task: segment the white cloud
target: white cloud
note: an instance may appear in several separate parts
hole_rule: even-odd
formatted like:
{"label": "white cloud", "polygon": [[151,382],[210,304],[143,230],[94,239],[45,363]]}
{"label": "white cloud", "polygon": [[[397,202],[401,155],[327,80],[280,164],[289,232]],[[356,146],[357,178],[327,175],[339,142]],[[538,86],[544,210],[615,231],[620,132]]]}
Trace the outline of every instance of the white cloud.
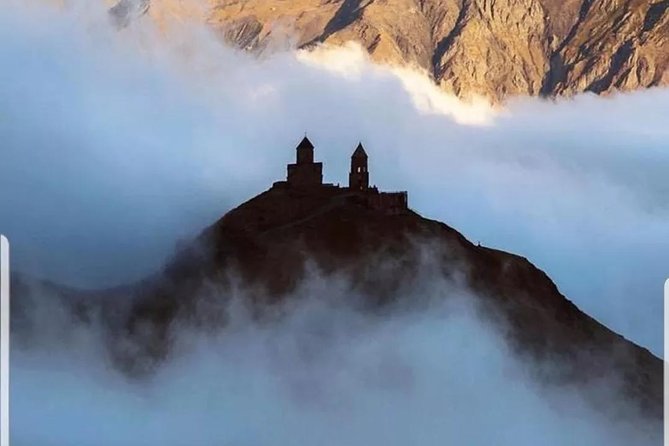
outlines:
{"label": "white cloud", "polygon": [[[609,98],[582,97],[558,103],[529,99],[513,103],[500,113],[460,103],[444,95],[417,74],[375,65],[348,50],[336,54],[337,69],[322,69],[332,64],[332,53],[282,53],[257,59],[225,47],[204,30],[186,25],[160,34],[147,19],[118,33],[109,27],[104,9],[79,2],[73,12],[13,7],[0,11],[0,155],[0,230],[10,236],[19,270],[89,287],[140,278],[158,268],[179,238],[190,237],[230,208],[281,178],[303,131],[309,130],[329,181],[345,183],[348,157],[359,138],[368,146],[373,182],[385,189],[408,189],[413,209],[446,222],[475,240],[524,255],[549,273],[570,299],[614,329],[659,352],[661,347],[662,285],[669,259],[667,116],[669,92],[660,89]],[[61,331],[44,331],[52,341],[36,350],[16,349],[13,354],[13,434],[16,445],[208,444],[225,440],[235,444],[490,444],[601,445],[657,444],[657,431],[632,418],[613,424],[591,409],[574,389],[547,389],[529,378],[530,366],[513,358],[496,330],[481,322],[467,306],[447,306],[379,321],[319,301],[295,309],[283,322],[267,326],[241,323],[211,340],[183,335],[180,353],[147,382],[130,382],[110,369],[93,332],[73,333],[80,342],[63,340]],[[342,291],[327,281],[322,288]]]}
{"label": "white cloud", "polygon": [[[375,66],[351,49],[311,54],[280,53],[257,58],[226,48],[205,30],[185,24],[160,32],[146,19],[118,33],[110,27],[104,9],[77,2],[75,11],[33,10],[28,15],[18,5],[3,12],[0,18],[0,61],[4,69],[0,93],[3,162],[0,166],[0,228],[12,238],[19,268],[87,286],[122,282],[154,271],[171,252],[177,239],[190,237],[230,208],[283,177],[294,145],[306,130],[317,144],[317,157],[325,162],[325,180],[345,183],[349,152],[362,139],[371,155],[372,181],[385,189],[408,189],[412,208],[452,225],[474,240],[524,255],[548,273],[571,300],[610,327],[659,353],[661,349],[662,284],[669,264],[668,170],[667,129],[663,119],[669,110],[669,93],[662,89],[604,98],[587,96],[554,102],[528,99],[512,103],[500,113],[454,102],[415,73],[404,76],[392,68]],[[324,70],[335,58],[337,70]]]}
{"label": "white cloud", "polygon": [[323,45],[307,50],[301,50],[297,52],[298,60],[333,72],[350,81],[374,81],[374,77],[381,77],[388,76],[397,78],[404,89],[410,96],[416,109],[419,113],[442,115],[450,117],[457,123],[471,125],[483,125],[490,124],[497,112],[493,106],[483,98],[475,98],[467,102],[445,92],[435,85],[426,73],[416,68],[386,65],[378,65],[372,64],[367,54],[358,43],[349,42],[341,46],[333,46]]}
{"label": "white cloud", "polygon": [[[82,446],[218,444],[336,445],[405,444],[530,445],[618,446],[658,444],[661,423],[646,423],[618,397],[615,387],[607,387],[605,407],[594,408],[588,400],[589,391],[565,386],[544,386],[534,380],[534,365],[517,360],[498,331],[480,319],[472,303],[474,298],[439,276],[423,274],[413,295],[397,297],[433,302],[421,311],[385,311],[383,316],[362,314],[347,305],[356,297],[339,279],[312,275],[289,301],[293,303],[281,311],[282,316],[257,324],[237,309],[232,325],[218,333],[206,335],[181,328],[173,356],[148,378],[130,380],[113,370],[95,342],[96,332],[80,332],[56,348],[15,351],[13,362],[13,437],[17,444],[44,445],[76,444]],[[616,381],[614,371],[599,384]]]}

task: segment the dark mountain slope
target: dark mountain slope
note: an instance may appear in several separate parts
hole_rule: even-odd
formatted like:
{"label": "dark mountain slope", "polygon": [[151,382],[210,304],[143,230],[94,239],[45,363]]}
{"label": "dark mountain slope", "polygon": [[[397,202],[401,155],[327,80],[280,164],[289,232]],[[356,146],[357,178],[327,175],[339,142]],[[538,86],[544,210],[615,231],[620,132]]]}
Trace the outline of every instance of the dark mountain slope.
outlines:
{"label": "dark mountain slope", "polygon": [[[662,415],[662,362],[583,313],[560,293],[552,280],[522,257],[472,244],[455,230],[440,222],[425,219],[407,207],[407,193],[384,193],[370,186],[366,152],[360,145],[351,158],[350,188],[322,184],[322,163],[314,162],[313,145],[305,138],[298,147],[296,163],[288,165],[288,180],[275,183],[273,187],[224,215],[172,259],[160,273],[134,285],[99,292],[70,290],[50,284],[28,285],[17,279],[14,286],[18,303],[13,310],[21,340],[30,340],[30,333],[39,332],[40,326],[30,319],[37,309],[50,320],[56,315],[54,300],[66,304],[65,327],[73,321],[102,324],[114,362],[131,374],[149,373],[172,353],[172,343],[184,326],[202,330],[218,330],[230,320],[228,303],[237,295],[260,321],[277,316],[288,299],[299,299],[298,287],[315,277],[328,277],[343,285],[358,310],[382,317],[394,311],[429,311],[434,286],[439,300],[466,296],[489,322],[497,325],[518,353],[546,367],[537,368],[541,378],[552,383],[590,384],[624,396],[659,421]],[[35,300],[44,295],[52,295],[51,302]]]}
{"label": "dark mountain slope", "polygon": [[[421,305],[420,278],[425,276],[425,271],[452,279],[453,287],[443,289],[444,298],[461,292],[463,286],[471,289],[486,316],[508,330],[517,351],[540,361],[547,360],[559,365],[559,371],[550,380],[584,383],[619,374],[625,394],[659,419],[662,413],[662,363],[650,353],[617,335],[582,312],[562,295],[550,279],[524,258],[500,251],[473,245],[455,230],[441,223],[426,219],[411,211],[393,214],[370,208],[363,194],[345,189],[329,188],[311,192],[274,187],[233,210],[201,234],[194,245],[180,253],[166,269],[162,279],[141,292],[125,326],[126,334],[132,339],[139,333],[152,333],[142,339],[140,351],[159,357],[169,354],[170,322],[181,319],[197,324],[219,324],[222,319],[209,312],[201,313],[203,295],[220,299],[235,282],[252,288],[247,294],[261,314],[268,305],[279,303],[295,289],[307,273],[309,264],[314,263],[325,273],[349,279],[352,290],[366,298],[360,304],[369,311],[398,304],[396,296],[410,294],[415,301],[400,305]],[[397,293],[408,287],[413,289],[411,293]]]}

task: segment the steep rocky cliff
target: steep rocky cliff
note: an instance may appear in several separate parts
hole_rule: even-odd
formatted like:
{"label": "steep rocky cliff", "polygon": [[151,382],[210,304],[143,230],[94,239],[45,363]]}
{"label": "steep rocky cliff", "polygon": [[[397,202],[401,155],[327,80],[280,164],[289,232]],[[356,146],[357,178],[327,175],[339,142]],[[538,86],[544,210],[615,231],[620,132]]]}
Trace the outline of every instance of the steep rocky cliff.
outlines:
{"label": "steep rocky cliff", "polygon": [[[669,84],[669,0],[333,0],[297,0],[268,2],[264,0],[211,0],[206,9],[196,13],[237,46],[252,51],[263,51],[278,44],[308,47],[318,43],[338,45],[350,40],[360,43],[376,61],[420,67],[433,77],[444,89],[461,97],[481,95],[497,101],[513,95],[569,95],[587,90],[599,94]],[[182,14],[184,2],[176,0],[151,0],[151,14],[158,18]]]}

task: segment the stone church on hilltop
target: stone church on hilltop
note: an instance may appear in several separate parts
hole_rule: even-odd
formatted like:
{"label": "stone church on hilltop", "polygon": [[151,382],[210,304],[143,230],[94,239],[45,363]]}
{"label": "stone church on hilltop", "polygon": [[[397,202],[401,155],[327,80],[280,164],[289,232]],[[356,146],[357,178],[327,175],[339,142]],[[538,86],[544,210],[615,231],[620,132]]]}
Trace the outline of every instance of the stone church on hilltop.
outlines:
{"label": "stone church on hilltop", "polygon": [[274,187],[286,188],[302,192],[339,191],[343,193],[353,193],[363,197],[369,207],[392,214],[399,214],[408,210],[408,195],[406,191],[398,192],[380,192],[376,186],[369,186],[368,156],[362,144],[358,145],[351,157],[351,164],[348,187],[343,188],[333,184],[323,183],[323,163],[314,161],[314,146],[306,135],[296,148],[296,162],[287,165],[287,180],[274,183]]}

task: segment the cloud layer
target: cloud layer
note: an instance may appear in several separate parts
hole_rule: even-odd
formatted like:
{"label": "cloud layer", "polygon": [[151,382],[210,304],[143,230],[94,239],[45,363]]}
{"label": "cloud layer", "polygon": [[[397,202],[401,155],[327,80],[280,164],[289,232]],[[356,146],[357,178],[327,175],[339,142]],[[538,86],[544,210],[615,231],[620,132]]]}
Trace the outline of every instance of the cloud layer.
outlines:
{"label": "cloud layer", "polygon": [[[317,145],[317,157],[325,162],[326,181],[345,183],[349,153],[361,138],[370,155],[372,181],[384,189],[409,189],[411,207],[429,217],[445,221],[476,241],[524,255],[548,273],[571,300],[612,328],[660,353],[661,345],[662,284],[669,262],[668,139],[669,91],[657,90],[607,98],[585,96],[569,101],[518,100],[503,110],[463,103],[440,92],[418,73],[371,64],[355,46],[311,54],[286,52],[257,59],[225,47],[205,30],[189,24],[161,32],[145,19],[119,32],[111,27],[103,7],[76,2],[67,11],[14,3],[0,13],[0,153],[0,230],[11,238],[17,269],[63,282],[90,287],[120,283],[144,276],[159,267],[179,239],[188,239],[229,209],[283,177],[294,147],[306,129]],[[362,315],[337,302],[347,301],[347,288],[343,285],[315,275],[299,294],[305,300],[273,324],[259,325],[240,314],[236,324],[210,337],[183,329],[174,357],[146,381],[130,381],[110,366],[97,330],[60,324],[54,308],[43,308],[43,342],[13,350],[13,442],[18,445],[77,445],[82,446],[218,444],[386,444],[643,445],[660,443],[657,430],[626,412],[624,401],[605,401],[626,417],[612,421],[593,408],[575,388],[545,388],[532,378],[532,366],[513,357],[498,330],[479,320],[466,294],[418,313],[400,313],[381,319]],[[430,277],[421,290],[436,295],[452,288],[439,277]]]}
{"label": "cloud layer", "polygon": [[138,380],[128,379],[111,368],[95,328],[75,327],[66,319],[64,325],[50,312],[51,339],[59,344],[15,351],[13,361],[13,437],[15,444],[102,446],[132,445],[161,446],[238,444],[245,445],[350,445],[465,444],[473,446],[506,445],[642,446],[660,444],[660,422],[648,423],[634,414],[615,390],[615,370],[598,384],[609,387],[596,408],[588,398],[592,390],[540,385],[534,378],[534,365],[516,359],[499,331],[478,317],[474,297],[434,274],[423,274],[412,296],[396,296],[426,302],[420,310],[397,309],[378,315],[360,313],[347,304],[356,298],[343,280],[313,273],[276,317],[261,324],[249,318],[242,304],[245,293],[239,291],[237,304],[229,307],[232,323],[224,331],[206,334],[181,327],[172,357],[151,376]]}
{"label": "cloud layer", "polygon": [[577,305],[617,331],[659,353],[661,349],[662,284],[669,264],[669,228],[666,173],[669,167],[668,130],[662,118],[669,114],[669,91],[655,90],[606,98],[586,96],[567,101],[519,100],[501,111],[459,102],[442,94],[416,73],[373,65],[355,47],[312,55],[286,52],[258,59],[227,48],[202,28],[186,25],[159,32],[147,19],[119,32],[111,28],[104,8],[77,2],[67,11],[12,5],[0,15],[0,60],[5,68],[0,86],[0,131],[3,159],[0,169],[0,228],[12,238],[18,269],[86,287],[113,284],[138,278],[158,268],[179,239],[188,238],[230,208],[284,176],[284,164],[292,158],[294,145],[306,130],[317,145],[317,157],[325,162],[325,180],[345,183],[349,153],[360,139],[370,152],[372,181],[385,189],[408,189],[413,209],[454,226],[473,240],[523,255],[545,270]]}

